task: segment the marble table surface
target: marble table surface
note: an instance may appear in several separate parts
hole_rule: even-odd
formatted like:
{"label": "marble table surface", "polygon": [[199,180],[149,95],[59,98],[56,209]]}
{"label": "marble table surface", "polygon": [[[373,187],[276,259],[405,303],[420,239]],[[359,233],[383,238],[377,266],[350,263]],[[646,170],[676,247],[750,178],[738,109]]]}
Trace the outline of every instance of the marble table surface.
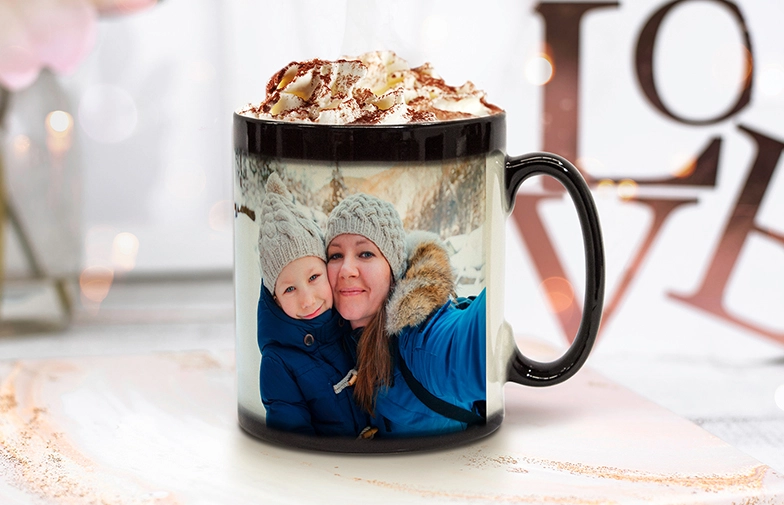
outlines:
{"label": "marble table surface", "polygon": [[563,385],[544,390],[507,386],[507,418],[501,430],[485,439],[456,449],[417,454],[376,456],[350,456],[288,450],[255,440],[238,429],[235,417],[233,353],[229,352],[181,351],[131,355],[6,361],[0,364],[0,503],[267,503],[398,503],[402,502],[535,503],[737,503],[751,500],[784,502],[784,476],[689,422],[587,369]]}
{"label": "marble table surface", "polygon": [[[645,349],[614,350],[589,361],[589,365],[566,383],[543,389],[506,385],[506,419],[501,429],[485,439],[450,450],[388,456],[338,455],[285,449],[256,440],[240,430],[236,424],[231,283],[218,279],[199,283],[178,282],[120,287],[99,314],[82,315],[68,332],[55,335],[6,336],[0,339],[0,504],[106,504],[387,503],[784,503],[784,465],[781,458],[783,416],[755,410],[747,393],[725,386],[721,402],[738,406],[729,416],[682,375],[679,390],[666,390],[667,381],[651,388],[632,365],[645,361]],[[764,383],[784,382],[777,366],[756,375]],[[609,366],[615,354],[624,353],[623,365]]]}

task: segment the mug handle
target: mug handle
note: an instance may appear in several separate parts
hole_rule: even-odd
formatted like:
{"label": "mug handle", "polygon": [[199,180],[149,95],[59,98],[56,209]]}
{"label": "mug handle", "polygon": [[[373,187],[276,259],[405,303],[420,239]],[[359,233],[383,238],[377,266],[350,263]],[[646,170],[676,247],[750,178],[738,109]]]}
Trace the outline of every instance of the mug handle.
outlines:
{"label": "mug handle", "polygon": [[575,337],[571,345],[561,357],[551,362],[537,362],[525,356],[517,347],[509,365],[507,380],[529,386],[547,386],[560,383],[573,376],[586,361],[595,341],[600,324],[604,300],[605,267],[602,235],[596,207],[589,188],[578,170],[566,159],[551,153],[540,152],[507,158],[505,166],[505,186],[509,212],[513,207],[518,188],[528,178],[535,175],[547,175],[553,177],[563,184],[575,205],[581,226],[585,258],[585,293],[581,321]]}

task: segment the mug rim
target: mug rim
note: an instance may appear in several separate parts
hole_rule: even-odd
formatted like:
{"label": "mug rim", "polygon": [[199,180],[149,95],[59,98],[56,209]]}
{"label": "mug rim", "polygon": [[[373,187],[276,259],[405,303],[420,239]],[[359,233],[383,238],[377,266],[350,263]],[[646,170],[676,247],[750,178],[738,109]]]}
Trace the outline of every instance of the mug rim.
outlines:
{"label": "mug rim", "polygon": [[[505,149],[506,134],[505,113],[501,112],[481,117],[440,121],[385,125],[375,124],[353,125],[339,125],[271,120],[243,115],[234,111],[233,145],[235,150],[272,158],[338,162],[357,161],[399,162],[406,161],[420,162],[442,160],[485,154],[492,151]],[[388,149],[382,148],[384,144],[395,147]]]}

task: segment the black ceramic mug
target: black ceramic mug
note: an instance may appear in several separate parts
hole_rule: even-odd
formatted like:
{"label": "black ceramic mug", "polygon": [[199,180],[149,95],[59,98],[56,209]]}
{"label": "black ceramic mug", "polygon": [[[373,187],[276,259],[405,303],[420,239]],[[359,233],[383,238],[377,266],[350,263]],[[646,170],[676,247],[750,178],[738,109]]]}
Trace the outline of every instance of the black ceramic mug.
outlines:
{"label": "black ceramic mug", "polygon": [[[239,422],[244,430],[263,440],[292,447],[345,452],[390,452],[447,447],[488,435],[500,426],[503,416],[503,385],[509,381],[531,386],[553,385],[572,377],[587,360],[599,328],[604,296],[604,253],[599,221],[590,191],[576,168],[567,160],[547,152],[509,158],[505,152],[505,114],[470,119],[399,125],[324,125],[263,120],[234,113],[236,346]],[[581,323],[570,347],[555,361],[543,363],[528,359],[516,346],[511,328],[504,320],[505,219],[510,215],[519,184],[535,174],[553,177],[565,187],[575,205],[582,230],[585,265],[585,291]]]}

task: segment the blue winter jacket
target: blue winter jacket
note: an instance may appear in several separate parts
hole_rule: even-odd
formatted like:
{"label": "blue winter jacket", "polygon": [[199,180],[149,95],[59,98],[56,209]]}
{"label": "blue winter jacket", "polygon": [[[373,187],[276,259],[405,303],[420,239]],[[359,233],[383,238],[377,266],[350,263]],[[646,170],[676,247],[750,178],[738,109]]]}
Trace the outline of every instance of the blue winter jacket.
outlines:
{"label": "blue winter jacket", "polygon": [[[459,306],[449,298],[454,288],[449,256],[437,240],[428,241],[418,237],[419,243],[409,244],[409,272],[396,286],[387,307],[387,330],[413,376],[433,395],[454,405],[483,415],[486,398],[486,306],[484,289],[470,304],[464,298]],[[390,388],[380,388],[376,401],[374,425],[379,428],[378,437],[419,436],[441,434],[464,430],[467,425],[436,413],[418,399],[407,385],[396,359]],[[349,335],[352,353],[356,353],[356,343],[362,331],[356,331]]]}
{"label": "blue winter jacket", "polygon": [[353,398],[353,387],[340,387],[347,375],[354,367],[354,361],[344,345],[344,335],[350,332],[350,325],[332,309],[312,320],[300,320],[288,317],[275,302],[268,290],[262,285],[257,315],[258,319],[258,343],[262,356],[260,368],[260,386],[262,402],[266,410],[266,425],[272,428],[303,434],[356,437],[369,423],[369,415],[357,406]]}
{"label": "blue winter jacket", "polygon": [[[460,309],[451,301],[446,303],[427,321],[416,327],[408,327],[399,334],[397,340],[401,356],[416,379],[433,395],[454,405],[478,413],[483,412],[486,399],[485,372],[486,345],[485,340],[485,290],[464,309]],[[467,425],[434,412],[417,398],[408,386],[396,361],[390,388],[380,390],[377,398],[374,423],[379,429],[378,437],[420,436],[441,434],[464,430]],[[355,331],[352,339],[355,343],[359,335]]]}

